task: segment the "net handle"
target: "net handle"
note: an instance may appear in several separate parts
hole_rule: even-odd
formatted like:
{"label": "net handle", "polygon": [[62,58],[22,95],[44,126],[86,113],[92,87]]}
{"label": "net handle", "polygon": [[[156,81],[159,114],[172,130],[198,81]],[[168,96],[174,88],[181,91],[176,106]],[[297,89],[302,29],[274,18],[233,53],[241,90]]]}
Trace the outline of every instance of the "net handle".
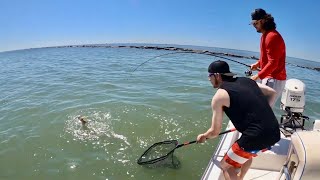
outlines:
{"label": "net handle", "polygon": [[[141,158],[151,149],[156,145],[160,143],[167,142],[171,142],[169,141],[165,141],[157,143],[156,143],[147,149],[143,154],[138,160],[137,163],[140,165],[151,164],[161,161],[165,159],[171,154],[173,154],[174,151],[178,148],[191,144],[198,142],[195,140],[196,141],[186,142],[178,145],[168,153],[166,155],[159,157],[155,159],[153,159],[146,161],[142,161]],[[220,133],[219,135],[225,134],[231,132],[235,131],[237,129],[233,128],[231,129],[230,129],[226,131]],[[175,139],[174,141],[176,141]]]}
{"label": "net handle", "polygon": [[[194,141],[186,142],[183,143],[178,145],[177,146],[175,149],[179,148],[183,146],[189,145],[197,142],[195,139]],[[232,132],[236,130],[237,129],[234,128],[227,130],[223,132],[219,133],[219,135],[222,135],[227,133]]]}

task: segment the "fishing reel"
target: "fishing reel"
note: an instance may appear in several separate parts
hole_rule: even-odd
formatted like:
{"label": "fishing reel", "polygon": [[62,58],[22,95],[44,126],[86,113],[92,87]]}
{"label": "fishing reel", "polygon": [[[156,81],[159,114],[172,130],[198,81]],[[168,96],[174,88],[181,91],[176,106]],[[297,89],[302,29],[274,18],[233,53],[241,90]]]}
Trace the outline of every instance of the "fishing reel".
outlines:
{"label": "fishing reel", "polygon": [[252,76],[252,70],[251,69],[247,69],[245,72],[245,74],[248,78],[248,76]]}

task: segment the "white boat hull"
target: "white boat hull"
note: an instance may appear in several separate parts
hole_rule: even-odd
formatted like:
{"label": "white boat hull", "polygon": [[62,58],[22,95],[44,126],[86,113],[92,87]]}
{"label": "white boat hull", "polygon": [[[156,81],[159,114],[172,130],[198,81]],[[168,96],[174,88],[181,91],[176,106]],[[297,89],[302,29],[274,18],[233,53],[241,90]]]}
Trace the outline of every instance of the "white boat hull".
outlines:
{"label": "white boat hull", "polygon": [[[284,165],[292,161],[289,155],[291,153],[290,149],[291,145],[291,137],[286,137],[281,133],[281,140],[272,147],[272,149],[258,155],[257,157],[253,158],[253,162],[251,166],[244,179],[264,180],[281,179],[285,179],[283,173],[284,169]],[[215,152],[211,158],[207,167],[201,179],[204,180],[213,180],[224,179],[222,171],[219,167],[219,163],[232,144],[239,138],[241,134],[237,131],[223,135],[217,148]],[[318,152],[320,145],[319,138],[317,144],[312,144],[309,146],[314,146]],[[320,132],[315,130],[313,136],[317,136],[320,137]],[[233,128],[233,125],[230,120],[227,129]],[[320,172],[320,165],[314,168]],[[299,179],[297,174],[294,179]],[[302,171],[300,176],[302,177],[303,173]],[[315,157],[310,158],[315,160]],[[320,159],[320,152],[318,156]],[[320,176],[314,176],[319,178]],[[302,165],[302,163],[299,164]]]}

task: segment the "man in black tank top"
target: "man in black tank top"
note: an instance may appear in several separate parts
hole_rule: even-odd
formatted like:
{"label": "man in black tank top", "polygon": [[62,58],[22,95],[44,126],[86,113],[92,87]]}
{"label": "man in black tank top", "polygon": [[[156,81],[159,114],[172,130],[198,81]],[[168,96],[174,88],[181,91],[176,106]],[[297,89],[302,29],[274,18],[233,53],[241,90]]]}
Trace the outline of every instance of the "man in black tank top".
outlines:
{"label": "man in black tank top", "polygon": [[[248,78],[242,77],[233,77],[236,75],[230,72],[229,65],[223,61],[214,61],[208,66],[209,80],[214,88],[218,89],[215,95],[213,96],[211,104],[213,113],[212,118],[212,126],[204,133],[198,135],[197,140],[200,144],[209,138],[216,138],[221,131],[224,112],[227,115],[237,130],[242,133],[242,136],[233,144],[220,163],[220,166],[226,179],[243,179],[252,162],[252,157],[257,156],[257,152],[261,151],[273,145],[280,140],[280,132],[278,122],[270,106],[276,97],[276,92],[271,88],[265,85],[260,84]],[[236,168],[241,168],[239,176],[236,172]]]}

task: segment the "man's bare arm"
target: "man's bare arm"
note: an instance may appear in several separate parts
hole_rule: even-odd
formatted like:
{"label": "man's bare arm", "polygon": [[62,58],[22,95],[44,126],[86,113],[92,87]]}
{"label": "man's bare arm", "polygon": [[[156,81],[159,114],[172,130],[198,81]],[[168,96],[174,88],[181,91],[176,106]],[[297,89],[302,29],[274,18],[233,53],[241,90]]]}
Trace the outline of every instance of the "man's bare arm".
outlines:
{"label": "man's bare arm", "polygon": [[225,106],[229,107],[230,105],[230,99],[228,94],[225,90],[221,89],[218,89],[218,90],[214,97],[213,97],[211,105],[213,114],[212,117],[212,121],[211,126],[205,134],[204,132],[204,136],[207,138],[214,138],[218,136],[221,131],[223,118],[224,114],[223,107]]}

